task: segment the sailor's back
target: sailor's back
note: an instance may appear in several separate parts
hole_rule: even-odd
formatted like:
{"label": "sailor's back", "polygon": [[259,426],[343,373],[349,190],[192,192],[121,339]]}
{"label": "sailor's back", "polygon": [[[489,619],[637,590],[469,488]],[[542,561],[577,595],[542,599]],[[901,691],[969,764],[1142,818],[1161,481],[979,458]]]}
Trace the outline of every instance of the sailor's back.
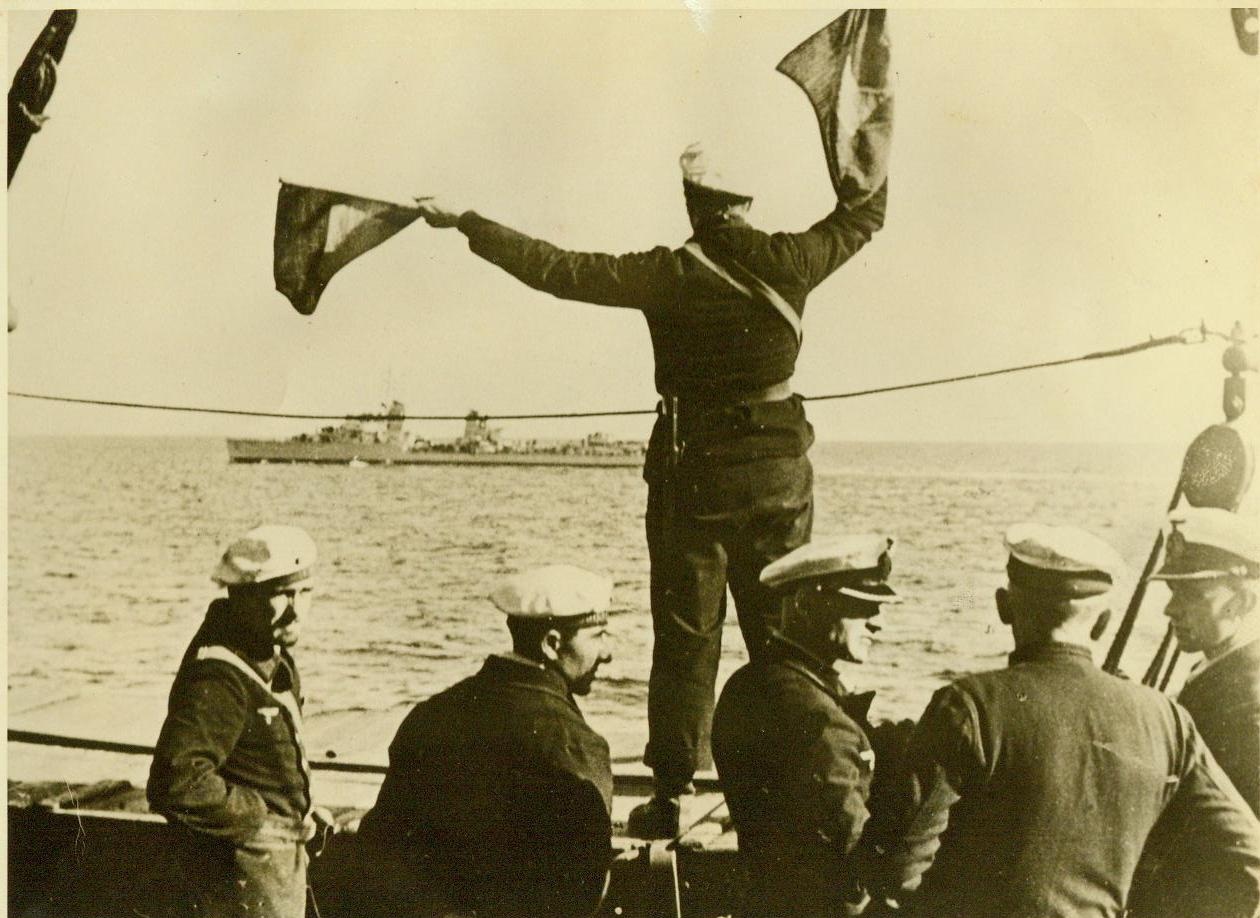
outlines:
{"label": "sailor's back", "polygon": [[1214,760],[1186,711],[1157,692],[1105,673],[1094,665],[1089,645],[1107,619],[1115,573],[1123,564],[1110,546],[1083,530],[1030,523],[1014,526],[1007,532],[1007,586],[996,591],[997,616],[1012,629],[1015,645],[1008,668],[962,678],[935,693],[910,740],[900,798],[890,812],[889,874],[876,878],[881,894],[912,904],[915,914],[954,918],[1117,918],[1125,912],[1143,850],[1174,870],[1146,873],[1141,902],[1157,904],[1159,915],[1251,918],[1260,907],[1260,826]]}
{"label": "sailor's back", "polygon": [[1087,647],[1050,643],[1013,657],[1010,668],[965,678],[936,693],[913,751],[915,769],[923,770],[940,761],[961,785],[934,863],[919,893],[926,912],[939,915],[1068,916],[1121,914],[1143,845],[1176,794],[1209,794],[1220,771],[1208,767],[1201,742],[1186,712],[1153,690],[1110,676],[1094,666]]}

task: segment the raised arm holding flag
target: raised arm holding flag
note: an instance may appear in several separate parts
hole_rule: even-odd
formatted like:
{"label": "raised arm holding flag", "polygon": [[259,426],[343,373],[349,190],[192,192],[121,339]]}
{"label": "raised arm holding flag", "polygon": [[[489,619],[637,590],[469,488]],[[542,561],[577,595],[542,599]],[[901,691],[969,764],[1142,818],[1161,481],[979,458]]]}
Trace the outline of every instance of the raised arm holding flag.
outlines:
{"label": "raised arm holding flag", "polygon": [[645,760],[655,773],[655,797],[631,813],[627,833],[647,838],[670,838],[679,832],[679,795],[687,792],[695,771],[710,762],[709,741],[727,588],[732,592],[750,656],[759,657],[767,637],[765,619],[776,610],[774,596],[757,578],[764,567],[809,540],[813,514],[812,467],[806,454],[814,436],[791,380],[802,339],[800,325],[807,295],[862,248],[884,223],[891,98],[886,89],[888,48],[881,15],[847,14],[823,32],[825,47],[797,54],[789,74],[806,88],[818,112],[838,197],[836,209],[802,233],[764,233],[745,222],[754,189],[730,181],[703,145],[691,144],[681,156],[684,198],[694,234],[683,246],[620,256],[567,251],[469,211],[431,199],[418,201],[418,210],[431,226],[462,231],[472,251],[535,289],[566,299],[639,310],[646,320],[653,345],[660,416],[651,436],[644,475],[649,485],[646,523],[654,636]]}

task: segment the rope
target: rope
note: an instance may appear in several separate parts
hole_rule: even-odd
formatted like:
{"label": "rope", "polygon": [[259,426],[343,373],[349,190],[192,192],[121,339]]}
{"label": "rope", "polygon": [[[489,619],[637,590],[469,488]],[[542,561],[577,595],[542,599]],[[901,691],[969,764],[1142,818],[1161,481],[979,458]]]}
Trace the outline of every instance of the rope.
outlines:
{"label": "rope", "polygon": [[[343,415],[331,414],[312,414],[269,412],[246,410],[91,399],[22,392],[9,390],[8,395],[12,397],[67,403],[180,412],[228,415],[283,419],[346,421],[350,420],[365,421],[409,420],[418,421],[461,421],[467,419],[467,414],[452,415],[372,414]],[[486,420],[512,420],[605,417],[655,414],[655,409],[639,410],[581,412],[533,414],[494,415],[478,414]]]}
{"label": "rope", "polygon": [[[154,746],[86,738],[9,728],[7,728],[7,742],[133,755],[152,756],[156,750]],[[386,775],[388,766],[361,762],[335,761],[313,758],[309,762],[311,770],[358,774]],[[635,797],[651,785],[651,775],[631,771],[615,770],[613,776],[617,793]],[[694,781],[699,792],[716,793],[720,789],[716,778],[700,775]],[[716,806],[700,819],[701,821],[716,811]],[[688,828],[687,833],[693,829],[698,822]]]}
{"label": "rope", "polygon": [[1178,334],[1163,337],[1116,349],[1092,352],[1084,355],[973,373],[904,384],[853,391],[830,395],[807,397],[805,401],[818,401],[851,398],[947,384],[1032,370],[1129,355],[1172,344],[1203,343],[1189,338],[1187,331]]}
{"label": "rope", "polygon": [[[1083,355],[908,383],[815,396],[805,396],[804,401],[822,401],[846,399],[936,386],[1076,363],[1120,357],[1174,344],[1199,344],[1206,340],[1208,332],[1201,328],[1183,331],[1177,334],[1156,338],[1125,347],[1088,353]],[[288,413],[81,398],[9,390],[9,397],[65,403],[177,412],[304,420],[355,421],[463,421],[468,414],[450,415],[374,414],[341,415]],[[478,415],[487,420],[531,420],[637,416],[656,414],[656,409],[631,409],[582,412],[566,412]]]}
{"label": "rope", "polygon": [[[75,737],[9,728],[7,732],[7,738],[9,742],[135,755],[152,756],[154,751],[154,746]],[[348,773],[384,775],[387,771],[386,766],[368,763],[340,762],[314,760],[309,763],[311,770]]]}

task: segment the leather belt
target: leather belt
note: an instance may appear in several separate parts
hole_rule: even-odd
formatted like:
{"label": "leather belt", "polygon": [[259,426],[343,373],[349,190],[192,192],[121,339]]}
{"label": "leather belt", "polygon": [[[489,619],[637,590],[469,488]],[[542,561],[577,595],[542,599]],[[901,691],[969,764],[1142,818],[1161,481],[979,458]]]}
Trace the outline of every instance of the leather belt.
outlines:
{"label": "leather belt", "polygon": [[743,393],[723,399],[700,396],[664,397],[657,405],[658,414],[669,416],[674,413],[708,412],[732,407],[786,400],[793,396],[793,380],[789,378],[761,389]]}

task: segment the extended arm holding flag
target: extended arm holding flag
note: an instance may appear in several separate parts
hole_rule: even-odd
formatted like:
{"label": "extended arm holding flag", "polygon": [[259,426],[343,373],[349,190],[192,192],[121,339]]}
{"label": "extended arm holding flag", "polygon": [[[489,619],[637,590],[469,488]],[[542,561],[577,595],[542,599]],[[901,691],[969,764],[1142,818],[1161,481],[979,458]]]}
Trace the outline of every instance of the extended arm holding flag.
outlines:
{"label": "extended arm holding flag", "polygon": [[883,185],[887,178],[893,123],[893,93],[890,81],[890,42],[886,27],[886,11],[881,9],[850,10],[799,45],[779,62],[777,69],[798,84],[808,96],[817,116],[830,177],[840,203],[849,206],[865,201]]}
{"label": "extended arm holding flag", "polygon": [[286,296],[299,313],[310,316],[315,310],[321,295],[335,273],[351,261],[383,242],[422,216],[417,208],[336,192],[290,184],[282,181],[278,197],[274,246],[274,277],[277,290]]}
{"label": "extended arm holding flag", "polygon": [[[679,836],[680,796],[706,761],[721,640],[720,620],[729,588],[753,654],[764,644],[764,625],[777,601],[757,577],[764,566],[808,541],[813,516],[812,467],[806,453],[814,437],[791,382],[802,340],[799,330],[808,295],[867,244],[884,222],[887,135],[882,142],[865,141],[834,161],[861,165],[863,187],[838,184],[839,202],[832,212],[803,232],[767,233],[746,221],[756,192],[716,166],[700,143],[688,145],[681,157],[683,201],[693,233],[684,245],[618,255],[567,250],[436,199],[417,199],[417,209],[431,227],[457,230],[467,237],[470,251],[533,288],[560,298],[643,311],[652,344],[655,388],[662,397],[662,411],[651,436],[643,473],[649,489],[645,521],[652,580],[653,660],[649,681],[647,765],[653,769],[654,797],[630,812],[626,832],[647,839]],[[835,106],[831,138],[852,127],[848,90],[852,56],[827,61],[826,46],[819,74]],[[877,141],[874,116],[890,117],[890,107],[883,104],[857,119]]]}

